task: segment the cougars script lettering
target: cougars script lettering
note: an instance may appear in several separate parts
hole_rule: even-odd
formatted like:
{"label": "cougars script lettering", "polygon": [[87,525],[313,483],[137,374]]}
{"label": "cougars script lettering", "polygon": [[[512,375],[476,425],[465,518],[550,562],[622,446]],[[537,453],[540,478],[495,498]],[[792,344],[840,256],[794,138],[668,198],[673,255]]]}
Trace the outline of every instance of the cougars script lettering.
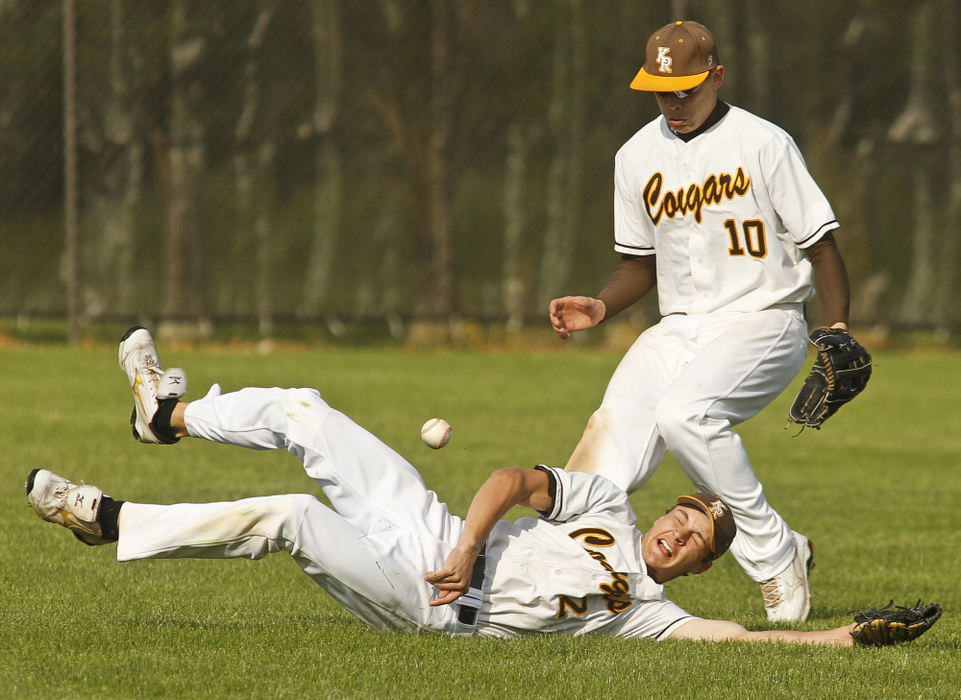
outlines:
{"label": "cougars script lettering", "polygon": [[662,195],[663,175],[658,172],[653,174],[644,188],[643,195],[645,208],[653,223],[658,224],[662,217],[673,218],[678,214],[684,215],[693,211],[696,222],[700,223],[702,219],[702,208],[706,205],[718,204],[725,199],[732,199],[736,196],[744,196],[750,190],[751,180],[740,166],[734,174],[724,173],[717,175],[712,174],[701,184],[693,183],[676,191],[668,191]]}
{"label": "cougars script lettering", "polygon": [[[630,597],[630,588],[627,572],[616,572],[603,553],[584,547],[585,551],[611,575],[611,583],[601,583],[599,588],[607,609],[613,616],[631,607],[633,601]],[[570,538],[581,539],[586,543],[598,547],[610,547],[616,543],[615,538],[606,530],[599,528],[582,528],[569,533]],[[561,594],[558,598],[558,606],[557,619],[565,618],[569,610],[580,617],[588,611],[588,597],[574,598]]]}

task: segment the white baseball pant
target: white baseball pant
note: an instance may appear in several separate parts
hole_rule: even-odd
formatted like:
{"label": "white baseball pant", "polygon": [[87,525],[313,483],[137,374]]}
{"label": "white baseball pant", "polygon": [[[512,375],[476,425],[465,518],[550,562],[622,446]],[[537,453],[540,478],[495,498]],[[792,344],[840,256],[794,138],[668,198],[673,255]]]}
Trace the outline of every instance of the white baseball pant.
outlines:
{"label": "white baseball pant", "polygon": [[789,385],[806,359],[807,331],[800,304],[758,312],[669,315],[640,335],[615,370],[599,408],[593,415],[566,468],[600,474],[632,493],[651,477],[669,450],[697,488],[717,494],[731,507],[739,531],[730,549],[746,573],[758,583],[781,573],[795,557],[795,543],[783,518],[769,505],[739,436],[731,428],[757,414]]}
{"label": "white baseball pant", "polygon": [[255,449],[286,449],[301,460],[308,475],[317,481],[337,512],[307,494],[296,494],[249,498],[233,502],[163,505],[124,503],[119,516],[118,561],[151,558],[258,558],[286,549],[301,568],[349,611],[377,629],[415,630],[425,628],[450,634],[471,633],[472,629],[457,623],[457,605],[428,607],[435,590],[423,580],[426,571],[438,569],[460,537],[463,524],[425,485],[417,471],[397,453],[327,403],[312,389],[249,388],[223,395],[216,384],[207,396],[186,406],[185,421],[190,436]]}

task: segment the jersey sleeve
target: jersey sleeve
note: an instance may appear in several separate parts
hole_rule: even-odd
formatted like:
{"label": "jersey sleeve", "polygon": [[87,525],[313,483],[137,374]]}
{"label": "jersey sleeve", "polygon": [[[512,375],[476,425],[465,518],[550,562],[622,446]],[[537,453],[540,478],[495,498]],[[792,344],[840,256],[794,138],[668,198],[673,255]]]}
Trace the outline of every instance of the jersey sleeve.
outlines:
{"label": "jersey sleeve", "polygon": [[639,601],[629,609],[619,614],[607,632],[614,636],[629,638],[645,638],[661,641],[668,640],[676,630],[690,620],[698,619],[670,600],[663,593],[659,599]]}
{"label": "jersey sleeve", "polygon": [[627,494],[613,483],[602,476],[580,472],[569,472],[558,468],[538,465],[534,468],[543,471],[550,477],[549,492],[553,502],[549,509],[539,512],[545,520],[563,523],[584,515],[604,513],[632,526],[635,522],[636,517],[629,503]]}
{"label": "jersey sleeve", "polygon": [[617,253],[632,255],[650,255],[655,253],[653,227],[643,207],[639,193],[632,181],[626,147],[620,150],[615,157],[614,180],[614,248]]}
{"label": "jersey sleeve", "polygon": [[838,227],[839,223],[827,199],[811,175],[797,146],[791,137],[784,133],[783,139],[776,139],[760,154],[770,201],[791,238],[798,247],[805,248],[813,244],[826,233]]}

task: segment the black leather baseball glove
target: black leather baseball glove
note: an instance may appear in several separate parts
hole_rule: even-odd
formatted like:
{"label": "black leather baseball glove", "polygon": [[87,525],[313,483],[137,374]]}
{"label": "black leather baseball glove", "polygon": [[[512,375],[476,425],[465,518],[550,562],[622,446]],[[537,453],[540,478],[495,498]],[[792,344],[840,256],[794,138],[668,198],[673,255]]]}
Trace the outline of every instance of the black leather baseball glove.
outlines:
{"label": "black leather baseball glove", "polygon": [[942,614],[942,608],[936,603],[923,604],[919,601],[913,608],[899,606],[892,608],[893,600],[884,608],[855,613],[855,626],[850,633],[857,643],[868,646],[886,646],[913,640],[931,628]]}
{"label": "black leather baseball glove", "polygon": [[844,404],[850,401],[865,388],[872,371],[872,360],[870,354],[846,330],[819,327],[810,334],[810,341],[817,349],[817,357],[813,367],[789,410],[789,421],[817,429]]}

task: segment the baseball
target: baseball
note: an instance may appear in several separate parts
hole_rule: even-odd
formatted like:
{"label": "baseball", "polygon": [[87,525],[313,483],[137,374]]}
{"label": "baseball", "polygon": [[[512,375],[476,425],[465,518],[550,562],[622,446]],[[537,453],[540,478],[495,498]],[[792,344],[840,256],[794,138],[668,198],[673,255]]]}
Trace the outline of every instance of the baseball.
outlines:
{"label": "baseball", "polygon": [[421,437],[424,443],[433,449],[439,449],[445,446],[450,440],[452,433],[452,428],[446,421],[440,418],[432,418],[425,423],[421,430]]}

